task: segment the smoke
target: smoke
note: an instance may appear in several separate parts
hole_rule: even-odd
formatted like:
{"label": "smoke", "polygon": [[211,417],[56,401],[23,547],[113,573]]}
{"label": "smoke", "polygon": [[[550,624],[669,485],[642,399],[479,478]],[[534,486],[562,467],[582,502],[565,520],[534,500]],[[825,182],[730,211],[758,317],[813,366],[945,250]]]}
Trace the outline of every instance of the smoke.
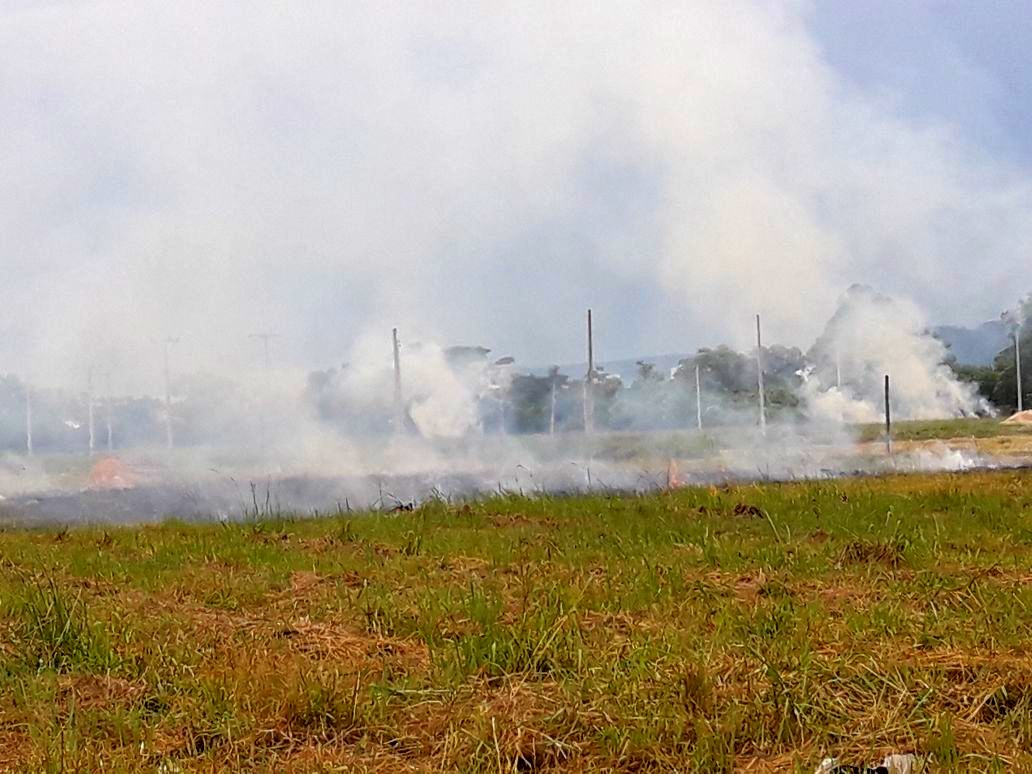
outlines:
{"label": "smoke", "polygon": [[803,373],[802,395],[813,419],[820,421],[849,422],[876,422],[882,416],[884,375],[890,375],[892,410],[898,419],[938,419],[991,413],[991,408],[972,384],[960,382],[945,363],[948,353],[941,341],[930,334],[919,310],[911,302],[887,297],[865,286],[855,285],[848,290],[807,357],[814,364]]}
{"label": "smoke", "polygon": [[384,337],[364,337],[353,349],[348,363],[341,371],[341,377],[333,387],[335,399],[364,413],[380,417],[382,426],[404,433],[413,432],[425,438],[459,438],[469,433],[478,427],[477,400],[486,364],[468,363],[456,368],[449,363],[444,348],[435,342],[418,342],[410,346],[402,345],[402,398],[406,427],[394,427],[394,370],[390,352],[384,345]]}
{"label": "smoke", "polygon": [[34,491],[42,491],[53,488],[58,483],[54,477],[47,475],[38,461],[7,453],[0,453],[0,503],[8,497]]}
{"label": "smoke", "polygon": [[[567,362],[580,348],[580,308],[596,306],[600,351],[680,351],[708,340],[745,346],[751,313],[762,312],[772,340],[807,340],[831,311],[839,288],[869,277],[935,311],[987,315],[1032,242],[1029,179],[940,121],[910,119],[893,104],[856,89],[827,63],[806,3],[570,3],[501,4],[368,2],[183,1],[92,2],[17,2],[0,11],[0,164],[6,172],[0,206],[5,301],[0,306],[0,361],[35,382],[78,384],[90,362],[120,361],[114,387],[121,392],[161,394],[160,339],[175,334],[177,370],[259,371],[260,355],[246,337],[257,330],[275,330],[278,366],[305,370],[337,361],[364,335],[384,336],[394,324],[424,340],[489,342],[523,362]],[[443,408],[444,433],[468,420]],[[428,407],[420,421],[437,423],[439,412]]]}
{"label": "smoke", "polygon": [[[829,63],[808,2],[646,3],[416,1],[159,0],[17,0],[0,9],[0,234],[4,284],[0,306],[0,373],[18,375],[0,425],[10,449],[22,441],[24,383],[35,387],[38,448],[83,444],[84,393],[90,367],[101,418],[111,409],[117,449],[162,444],[163,341],[171,335],[172,429],[191,456],[169,465],[192,476],[277,464],[280,474],[358,475],[475,472],[481,485],[510,480],[537,459],[536,478],[562,487],[599,476],[632,487],[640,474],[629,462],[606,471],[582,441],[496,440],[513,423],[550,427],[548,393],[495,358],[504,353],[527,365],[580,359],[584,307],[594,307],[597,357],[685,351],[721,341],[745,351],[752,344],[752,314],[762,313],[767,341],[817,343],[790,373],[770,374],[771,407],[800,425],[761,444],[749,428],[756,422],[754,361],[748,354],[727,358],[731,400],[712,393],[716,369],[703,372],[704,422],[743,425],[739,445],[764,447],[736,469],[770,469],[772,446],[803,448],[791,438],[805,426],[878,420],[882,375],[892,375],[894,410],[900,418],[959,416],[986,409],[942,364],[946,353],[925,331],[927,314],[967,322],[994,316],[1032,246],[1032,190],[1028,173],[940,118],[907,115],[904,103],[858,87]],[[651,380],[617,398],[611,421],[657,429],[694,423],[693,376],[677,398]],[[560,431],[583,422],[582,384],[564,381],[555,390]],[[403,417],[395,411],[390,329],[401,329]],[[897,301],[853,290],[835,312],[841,287],[873,279]],[[507,392],[536,392],[536,415],[515,417]],[[454,341],[493,347],[456,362]],[[267,372],[256,331],[275,333]],[[801,459],[799,470],[819,470],[820,461]]]}

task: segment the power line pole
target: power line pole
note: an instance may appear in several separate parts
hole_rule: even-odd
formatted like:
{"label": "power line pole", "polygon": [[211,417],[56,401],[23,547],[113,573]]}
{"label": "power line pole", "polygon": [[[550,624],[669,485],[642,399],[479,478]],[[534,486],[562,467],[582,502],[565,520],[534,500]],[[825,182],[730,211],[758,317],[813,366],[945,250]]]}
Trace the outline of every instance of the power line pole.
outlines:
{"label": "power line pole", "polygon": [[394,377],[394,401],[395,429],[396,433],[402,432],[404,428],[404,414],[402,388],[400,354],[400,346],[397,327],[392,329],[393,351]]}
{"label": "power line pole", "polygon": [[167,337],[163,340],[164,366],[165,408],[165,418],[167,447],[171,450],[174,446],[171,400],[170,349],[171,345],[178,343],[179,338]]}
{"label": "power line pole", "polygon": [[585,433],[593,433],[594,425],[594,387],[595,375],[593,345],[592,309],[588,308],[587,313],[587,333],[588,365],[584,389],[584,417]]}
{"label": "power line pole", "polygon": [[93,386],[93,366],[87,368],[87,402],[88,424],[88,456],[93,458],[95,451],[95,420],[94,411]]}
{"label": "power line pole", "polygon": [[34,454],[33,439],[32,389],[31,386],[27,381],[24,388],[25,392],[25,409],[26,431],[26,448],[27,456],[31,458]]}
{"label": "power line pole", "polygon": [[[271,369],[270,340],[278,335],[274,333],[262,332],[250,334],[249,338],[261,341],[263,346],[264,386],[265,399],[267,400],[269,396],[271,385]],[[260,446],[264,451],[268,444],[268,439],[266,414],[264,405],[259,407],[260,439]]]}
{"label": "power line pole", "polygon": [[761,329],[760,315],[756,314],[757,349],[758,386],[759,406],[759,422],[761,431],[765,433],[766,427],[765,402],[763,368]]}
{"label": "power line pole", "polygon": [[1017,401],[1017,412],[1023,411],[1022,379],[1021,370],[1020,337],[1021,325],[1019,321],[1014,330],[1015,354],[1016,379]]}
{"label": "power line pole", "polygon": [[700,431],[703,429],[702,406],[701,399],[701,385],[700,366],[696,362],[695,369],[696,403],[697,417],[697,426]]}
{"label": "power line pole", "polygon": [[505,399],[502,393],[502,388],[500,384],[498,386],[499,420],[499,434],[503,436],[506,435],[506,418]]}
{"label": "power line pole", "polygon": [[888,455],[891,456],[892,452],[891,417],[890,388],[890,378],[887,373],[884,377],[884,403],[886,439],[886,450]]}
{"label": "power line pole", "polygon": [[267,386],[270,380],[271,371],[270,340],[278,336],[274,333],[263,332],[259,333],[251,333],[248,338],[261,340],[263,347],[263,359],[265,379]]}
{"label": "power line pole", "polygon": [[551,381],[550,417],[549,420],[549,434],[554,436],[555,430],[557,389],[556,384],[556,375],[553,374]]}
{"label": "power line pole", "polygon": [[109,453],[113,451],[113,432],[112,428],[113,398],[111,384],[111,372],[108,370],[105,377],[106,389],[106,397],[105,401],[106,415],[106,439],[107,450]]}

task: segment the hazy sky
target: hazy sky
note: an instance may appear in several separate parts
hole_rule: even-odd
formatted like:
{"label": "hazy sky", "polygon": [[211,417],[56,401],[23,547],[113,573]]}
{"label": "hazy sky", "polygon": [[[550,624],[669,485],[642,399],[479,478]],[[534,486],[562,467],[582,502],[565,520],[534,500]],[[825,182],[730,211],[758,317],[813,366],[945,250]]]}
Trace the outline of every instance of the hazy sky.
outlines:
{"label": "hazy sky", "polygon": [[95,359],[158,378],[158,339],[172,333],[180,366],[215,368],[260,362],[252,331],[274,331],[276,361],[312,368],[346,360],[356,343],[382,337],[386,358],[393,324],[404,337],[486,345],[529,364],[580,359],[584,307],[595,307],[601,357],[690,350],[702,344],[747,342],[754,312],[766,316],[770,339],[809,344],[845,287],[858,281],[913,298],[933,321],[976,322],[996,315],[1032,287],[1032,137],[1026,127],[1032,93],[1027,3],[813,2],[469,2],[193,0],[0,0],[0,370],[68,380]]}

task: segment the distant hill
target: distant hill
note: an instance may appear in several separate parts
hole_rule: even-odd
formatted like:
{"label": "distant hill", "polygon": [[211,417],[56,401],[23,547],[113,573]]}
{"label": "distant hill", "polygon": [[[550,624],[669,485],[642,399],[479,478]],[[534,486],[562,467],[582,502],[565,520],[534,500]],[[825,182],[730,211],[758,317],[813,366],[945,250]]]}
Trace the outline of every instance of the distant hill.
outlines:
{"label": "distant hill", "polygon": [[984,323],[974,328],[947,325],[935,327],[931,330],[935,336],[944,342],[960,364],[982,366],[990,366],[996,354],[1008,346],[1010,333],[1006,324],[998,320]]}

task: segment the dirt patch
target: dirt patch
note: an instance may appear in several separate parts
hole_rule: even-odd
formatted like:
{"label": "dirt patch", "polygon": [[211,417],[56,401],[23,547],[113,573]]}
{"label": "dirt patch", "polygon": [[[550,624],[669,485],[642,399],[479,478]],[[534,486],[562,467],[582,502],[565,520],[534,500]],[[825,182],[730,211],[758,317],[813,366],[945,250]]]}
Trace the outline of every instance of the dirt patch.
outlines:
{"label": "dirt patch", "polygon": [[488,560],[477,557],[461,556],[453,556],[442,559],[439,566],[441,570],[459,576],[472,576],[483,577],[487,575],[490,564]]}
{"label": "dirt patch", "polygon": [[704,574],[699,580],[710,592],[726,597],[732,597],[743,603],[754,604],[762,597],[789,594],[788,589],[779,581],[770,579],[765,572],[761,570],[755,573],[738,574],[719,571],[711,571]]}
{"label": "dirt patch", "polygon": [[740,502],[734,506],[733,512],[734,516],[741,518],[766,518],[765,512],[759,507],[749,503]]}
{"label": "dirt patch", "polygon": [[25,761],[26,751],[31,749],[32,745],[31,737],[24,733],[0,728],[0,767],[4,767],[5,771],[26,770],[16,764]]}
{"label": "dirt patch", "polygon": [[357,632],[349,627],[329,622],[314,622],[303,618],[295,620],[270,632],[274,637],[288,641],[292,649],[321,658],[329,658],[340,661],[359,662],[371,659],[389,658],[393,661],[415,666],[427,664],[429,658],[426,646],[422,643],[412,640],[371,636]]}
{"label": "dirt patch", "polygon": [[1032,425],[1032,410],[1025,410],[1015,413],[1000,423],[1004,425]]}
{"label": "dirt patch", "polygon": [[534,517],[518,512],[516,513],[498,513],[489,515],[488,520],[493,526],[500,527],[542,526],[550,528],[554,528],[557,524],[554,519],[543,517]]}
{"label": "dirt patch", "polygon": [[845,545],[838,560],[843,564],[878,564],[894,568],[899,566],[903,562],[906,549],[906,545],[900,542],[886,541],[874,541],[858,540]]}
{"label": "dirt patch", "polygon": [[408,759],[395,751],[395,740],[391,740],[386,744],[374,747],[364,744],[361,750],[356,750],[354,744],[297,739],[278,731],[264,731],[265,739],[257,738],[255,744],[270,750],[268,770],[295,773],[320,771],[325,769],[362,772],[370,774],[426,774],[439,771],[438,767],[430,763]]}
{"label": "dirt patch", "polygon": [[533,521],[521,513],[493,514],[488,517],[489,522],[496,527],[503,527],[526,526],[532,525]]}
{"label": "dirt patch", "polygon": [[292,594],[303,594],[323,584],[327,581],[326,577],[312,571],[296,571],[291,574],[290,585],[290,590]]}
{"label": "dirt patch", "polygon": [[839,611],[847,609],[855,612],[867,608],[871,601],[878,596],[869,588],[847,585],[830,585],[826,586],[808,586],[801,591],[805,599],[817,599],[828,611]]}
{"label": "dirt patch", "polygon": [[58,703],[64,706],[74,705],[79,710],[115,705],[129,705],[140,699],[145,691],[145,687],[141,684],[110,676],[88,675],[73,675],[62,677],[58,684],[57,697]]}
{"label": "dirt patch", "polygon": [[110,456],[99,459],[92,467],[88,476],[88,486],[92,489],[125,489],[133,487],[137,484],[138,477],[124,462],[117,457]]}
{"label": "dirt patch", "polygon": [[822,529],[817,529],[808,536],[808,541],[815,544],[820,545],[827,543],[830,538],[830,535]]}
{"label": "dirt patch", "polygon": [[[344,662],[352,669],[381,668],[386,661],[409,668],[426,666],[430,661],[426,645],[418,640],[377,635],[340,621],[313,621],[307,616],[293,614],[289,609],[278,613],[276,607],[266,616],[257,616],[235,611],[222,610],[166,599],[149,597],[138,599],[137,603],[146,606],[152,613],[159,611],[181,621],[184,629],[203,632],[198,641],[212,640],[236,649],[242,636],[253,649],[263,649],[276,642],[285,643],[289,650],[320,659],[326,658]],[[334,577],[303,572],[292,575],[292,582],[297,584],[301,593],[320,588]],[[293,588],[284,591],[284,598],[289,599],[293,593]]]}
{"label": "dirt patch", "polygon": [[579,615],[579,626],[586,631],[603,630],[609,633],[628,636],[636,632],[651,631],[659,631],[663,628],[661,623],[651,620],[644,613],[616,613],[592,611],[585,611]]}

